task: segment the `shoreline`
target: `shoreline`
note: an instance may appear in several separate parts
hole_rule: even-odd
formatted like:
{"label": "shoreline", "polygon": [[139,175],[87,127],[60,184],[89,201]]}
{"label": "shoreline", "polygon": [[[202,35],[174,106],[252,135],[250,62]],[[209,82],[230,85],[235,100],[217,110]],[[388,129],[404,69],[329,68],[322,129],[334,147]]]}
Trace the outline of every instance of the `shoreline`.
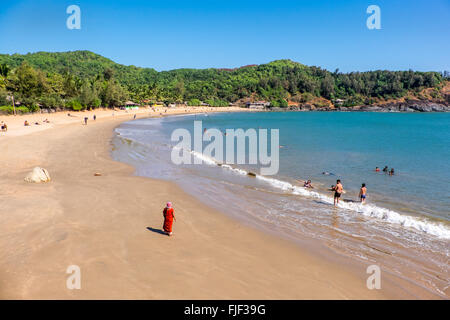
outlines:
{"label": "shoreline", "polygon": [[[311,255],[294,243],[244,225],[210,208],[184,192],[175,183],[135,176],[133,167],[110,159],[110,143],[116,126],[129,119],[106,116],[84,127],[79,123],[58,123],[46,130],[0,139],[0,146],[3,151],[0,158],[6,170],[1,173],[0,192],[5,214],[1,215],[0,236],[0,298],[5,299],[280,299],[367,299],[438,298],[428,292],[412,288],[408,291],[387,282],[380,291],[366,289],[365,267],[356,273]],[[156,231],[162,224],[161,210],[168,197],[173,202],[178,220],[174,225],[174,238],[165,237]],[[53,181],[46,184],[28,184],[23,181],[25,174],[37,165],[48,169]],[[70,291],[65,286],[67,276],[66,267],[74,264],[80,265],[82,275],[82,289]],[[97,171],[102,173],[101,178],[93,175]]]}

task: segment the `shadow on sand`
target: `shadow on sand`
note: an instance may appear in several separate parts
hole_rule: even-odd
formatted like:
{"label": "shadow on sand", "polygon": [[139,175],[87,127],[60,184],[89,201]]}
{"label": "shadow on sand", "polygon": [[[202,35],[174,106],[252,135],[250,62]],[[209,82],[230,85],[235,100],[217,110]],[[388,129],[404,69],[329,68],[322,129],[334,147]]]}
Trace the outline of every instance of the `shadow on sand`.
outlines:
{"label": "shadow on sand", "polygon": [[150,227],[147,227],[148,230],[159,234],[166,235],[167,235],[163,230]]}

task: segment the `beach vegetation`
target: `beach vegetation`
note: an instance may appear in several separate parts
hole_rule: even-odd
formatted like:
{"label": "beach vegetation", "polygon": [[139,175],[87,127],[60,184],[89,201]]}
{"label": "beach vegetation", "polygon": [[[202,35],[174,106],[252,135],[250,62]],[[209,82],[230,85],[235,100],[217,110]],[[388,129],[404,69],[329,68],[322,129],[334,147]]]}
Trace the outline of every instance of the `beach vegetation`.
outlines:
{"label": "beach vegetation", "polygon": [[[5,106],[0,106],[0,113],[8,114],[12,114],[14,113],[14,109],[13,106],[9,105],[3,105]],[[30,111],[27,107],[21,106],[20,107],[16,107],[16,113],[24,114],[29,113],[30,113]]]}
{"label": "beach vegetation", "polygon": [[199,99],[193,98],[195,99],[190,99],[188,102],[188,106],[199,106],[201,105],[201,101]]}

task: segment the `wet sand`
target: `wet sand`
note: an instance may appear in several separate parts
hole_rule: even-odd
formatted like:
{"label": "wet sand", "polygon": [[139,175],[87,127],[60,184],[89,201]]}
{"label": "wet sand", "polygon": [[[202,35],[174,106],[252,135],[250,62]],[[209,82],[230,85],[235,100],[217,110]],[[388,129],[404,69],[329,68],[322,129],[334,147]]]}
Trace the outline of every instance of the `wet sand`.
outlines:
{"label": "wet sand", "polygon": [[[36,129],[28,134],[13,134],[14,123],[23,124],[23,119],[17,120],[7,117],[10,132],[0,137],[0,201],[2,209],[0,213],[0,298],[5,299],[360,299],[429,298],[433,296],[426,291],[385,280],[382,284],[382,290],[368,290],[366,286],[366,265],[322,258],[293,242],[260,231],[221,214],[188,195],[173,183],[134,176],[132,167],[112,160],[110,154],[113,129],[121,122],[132,119],[132,113],[112,116],[111,111],[106,111],[94,122],[90,120],[87,126],[81,124],[81,117],[73,121],[59,122],[58,117],[69,118],[67,114],[55,116],[47,130]],[[174,237],[161,234],[163,205],[168,201],[172,201],[177,219],[174,225]],[[49,171],[53,181],[43,184],[29,184],[22,179],[35,166],[41,166]],[[68,290],[66,268],[72,264],[81,267],[81,290]],[[148,112],[142,112],[139,117],[148,116]],[[103,175],[94,176],[97,171]]]}

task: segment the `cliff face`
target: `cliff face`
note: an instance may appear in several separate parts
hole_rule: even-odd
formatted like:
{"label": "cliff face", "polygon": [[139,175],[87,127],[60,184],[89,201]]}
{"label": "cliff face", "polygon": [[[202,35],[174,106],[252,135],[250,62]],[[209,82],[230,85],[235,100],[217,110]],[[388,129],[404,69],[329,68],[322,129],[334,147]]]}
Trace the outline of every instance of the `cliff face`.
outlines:
{"label": "cliff face", "polygon": [[368,111],[391,112],[450,112],[450,107],[448,104],[438,103],[431,101],[415,101],[407,100],[409,101],[395,103],[395,102],[379,105],[356,106],[349,108],[341,107],[337,110],[356,111]]}
{"label": "cliff face", "polygon": [[331,107],[317,107],[313,105],[309,104],[304,104],[297,106],[293,106],[287,109],[293,111],[355,111],[378,112],[450,112],[450,104],[448,103],[437,102],[431,101],[410,100],[403,102],[391,102],[383,104],[377,104],[348,107],[337,106]]}
{"label": "cliff face", "polygon": [[380,112],[450,112],[450,82],[447,81],[437,93],[429,89],[426,89],[422,91],[415,96],[411,94],[404,98],[394,100],[380,101],[367,105],[361,105],[346,107],[332,104],[331,101],[327,104],[322,102],[313,101],[308,103],[301,103],[297,105],[291,105],[287,110],[298,111],[357,111]]}

